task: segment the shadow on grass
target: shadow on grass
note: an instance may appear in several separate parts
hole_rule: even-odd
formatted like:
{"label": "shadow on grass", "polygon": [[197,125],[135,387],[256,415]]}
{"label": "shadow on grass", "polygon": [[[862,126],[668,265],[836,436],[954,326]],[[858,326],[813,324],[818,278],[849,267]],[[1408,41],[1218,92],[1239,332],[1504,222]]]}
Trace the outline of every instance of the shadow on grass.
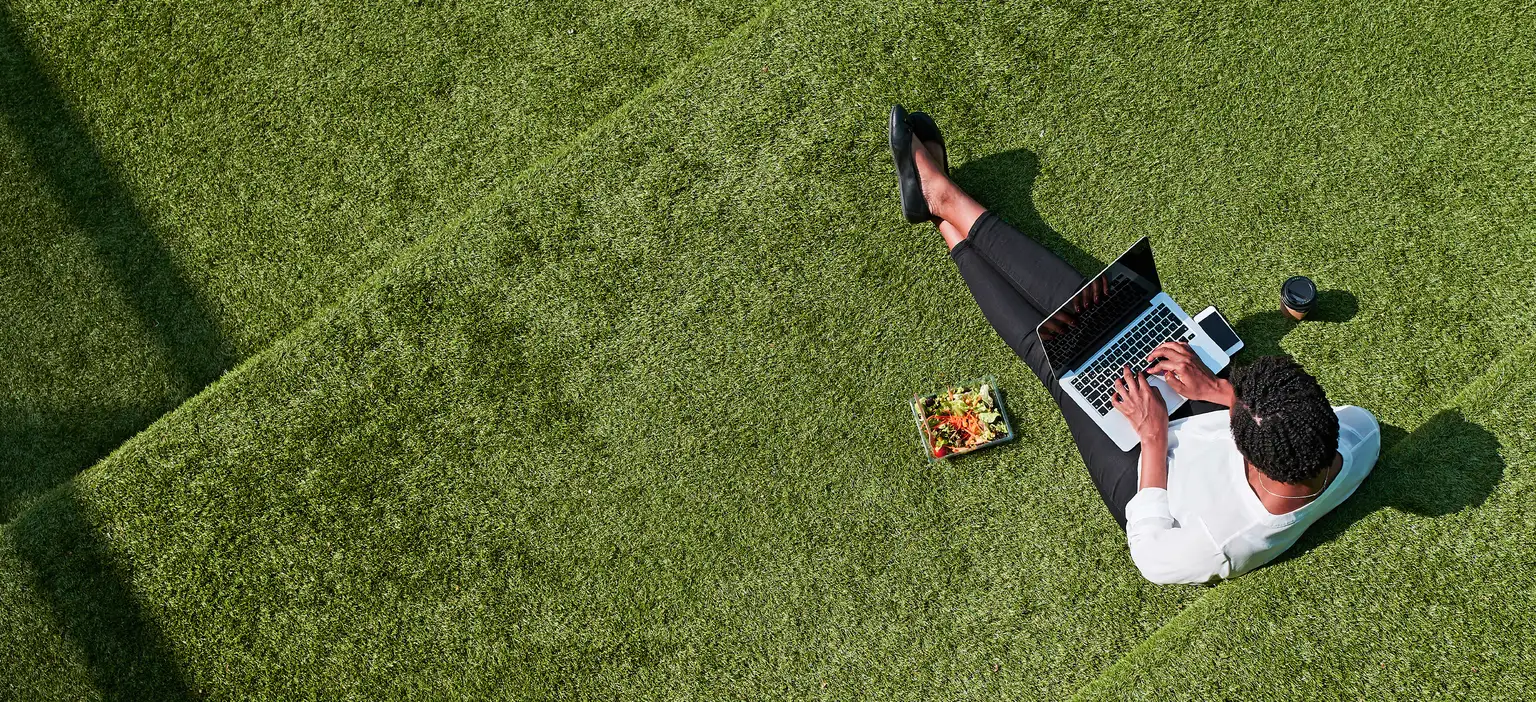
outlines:
{"label": "shadow on grass", "polygon": [[[144,619],[127,583],[66,481],[153,420],[154,412],[143,411],[45,416],[8,411],[0,419],[16,421],[0,437],[10,447],[0,455],[5,461],[0,504],[9,510],[53,488],[57,489],[10,524],[9,535],[35,575],[34,583],[70,636],[85,654],[97,685],[107,697],[123,699],[174,699],[188,696],[176,666],[154,623]],[[214,322],[133,201],[131,195],[27,45],[10,7],[0,4],[0,117],[16,136],[50,194],[64,206],[170,366],[183,397],[193,394],[231,366],[233,357]]]}
{"label": "shadow on grass", "polygon": [[1372,472],[1352,497],[1312,526],[1293,547],[1274,562],[1279,563],[1299,556],[1338,537],[1356,522],[1381,509],[1390,507],[1422,516],[1438,517],[1481,506],[1503,478],[1505,466],[1497,438],[1481,426],[1465,419],[1460,411],[1452,409],[1438,413],[1411,434],[1391,425],[1381,425],[1383,454]]}
{"label": "shadow on grass", "polygon": [[30,569],[32,584],[54,611],[57,621],[84,654],[95,686],[108,699],[133,700],[175,700],[192,698],[160,630],[143,613],[85,507],[79,501],[69,484],[43,498],[38,505],[9,525],[7,536]]}
{"label": "shadow on grass", "polygon": [[154,420],[158,413],[125,409],[88,409],[63,412],[38,413],[0,407],[0,492],[0,521],[7,522],[17,517],[30,503],[71,478],[82,468],[98,460]]}
{"label": "shadow on grass", "polygon": [[1032,151],[1020,148],[969,161],[953,170],[952,179],[979,202],[1027,235],[1059,255],[1079,271],[1091,276],[1105,268],[1107,264],[1078,247],[1054,230],[1041,218],[1032,200],[1033,184],[1039,173],[1039,159]]}
{"label": "shadow on grass", "polygon": [[[1439,412],[1410,435],[1394,425],[1382,424],[1382,455],[1372,473],[1351,498],[1313,525],[1293,547],[1276,559],[1274,563],[1286,562],[1338,537],[1354,523],[1383,508],[1395,508],[1418,515],[1438,517],[1482,504],[1502,479],[1504,467],[1497,438],[1477,424],[1467,421],[1457,409]],[[1256,313],[1233,324],[1245,344],[1237,359],[1240,365],[1266,355],[1286,355],[1280,344],[1286,334],[1301,324],[1347,322],[1359,312],[1356,295],[1344,290],[1327,290],[1319,292],[1318,307],[1299,323],[1277,309]]]}
{"label": "shadow on grass", "polygon": [[[182,398],[194,394],[231,366],[234,359],[215,323],[170,256],[110,164],[94,146],[90,134],[30,50],[11,10],[0,4],[0,118],[16,136],[48,194],[64,206],[77,229],[87,237],[96,257],[139,318],[149,340],[167,360]],[[128,411],[117,419],[98,416],[107,430],[101,437],[93,436],[94,427],[76,424],[69,428],[81,443],[104,448],[88,453],[72,450],[54,454],[28,450],[29,462],[13,463],[14,455],[0,456],[7,461],[0,468],[12,475],[0,483],[0,490],[22,485],[45,491],[99,460],[117,441],[139,430],[170,406]],[[14,427],[7,429],[6,441],[30,446],[55,440],[64,428],[26,420],[19,424],[39,431],[37,436],[18,435]],[[0,494],[0,504],[10,504],[42,493],[38,490],[24,495]],[[131,427],[122,427],[120,419],[133,419]]]}
{"label": "shadow on grass", "polygon": [[1284,336],[1299,325],[1317,323],[1341,323],[1349,321],[1358,313],[1358,301],[1353,293],[1342,290],[1325,290],[1319,292],[1317,308],[1300,323],[1294,320],[1279,309],[1279,299],[1276,295],[1275,309],[1250,315],[1234,323],[1233,328],[1244,343],[1244,348],[1237,354],[1239,363],[1245,363],[1262,356],[1286,354],[1279,344]]}
{"label": "shadow on grass", "polygon": [[233,357],[211,317],[133,201],[129,192],[95,147],[89,133],[30,52],[6,9],[0,7],[0,112],[28,150],[35,169],[44,176],[51,193],[67,207],[75,223],[88,236],[95,251],[179,377],[183,390],[194,393],[230,367]]}

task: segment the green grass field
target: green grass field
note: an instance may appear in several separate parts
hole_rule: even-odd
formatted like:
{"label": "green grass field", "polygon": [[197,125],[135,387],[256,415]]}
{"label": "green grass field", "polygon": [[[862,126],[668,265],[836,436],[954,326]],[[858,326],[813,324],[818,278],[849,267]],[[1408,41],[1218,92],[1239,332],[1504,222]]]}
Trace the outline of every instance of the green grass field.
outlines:
{"label": "green grass field", "polygon": [[11,519],[30,501],[92,463],[238,363],[323,310],[410,244],[457,221],[464,208],[516,173],[554,154],[594,123],[756,12],[750,2],[662,3],[549,2],[509,9],[495,2],[438,5],[268,2],[237,10],[222,3],[112,4],[73,2],[8,2],[0,11],[0,193],[0,307],[11,321],[0,332],[0,464],[21,466],[0,476],[0,517]]}
{"label": "green grass field", "polygon": [[[1533,618],[1532,416],[1536,175],[1531,8],[1516,4],[1038,4],[819,3],[769,3],[355,6],[308,3],[140,8],[119,4],[7,3],[0,18],[0,310],[0,452],[5,518],[0,546],[0,690],[17,698],[337,697],[684,698],[1516,698],[1536,680],[1536,654],[1521,622]],[[1358,494],[1279,563],[1218,587],[1160,587],[1141,581],[1046,395],[980,317],[932,230],[899,221],[884,115],[894,101],[933,113],[946,130],[959,183],[1086,271],[1150,234],[1167,288],[1187,306],[1218,303],[1257,353],[1291,353],[1321,378],[1334,403],[1366,406],[1384,422],[1385,457]],[[1022,437],[1007,447],[933,469],[919,455],[904,400],[914,391],[985,372],[999,376]],[[1308,273],[1326,290],[1319,318],[1290,329],[1274,309],[1280,280]]]}

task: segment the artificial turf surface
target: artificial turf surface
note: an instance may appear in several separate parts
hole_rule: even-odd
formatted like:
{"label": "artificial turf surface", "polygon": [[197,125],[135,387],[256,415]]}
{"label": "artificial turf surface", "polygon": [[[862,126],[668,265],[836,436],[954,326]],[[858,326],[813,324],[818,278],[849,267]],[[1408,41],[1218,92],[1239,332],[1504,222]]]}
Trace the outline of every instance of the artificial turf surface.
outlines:
{"label": "artificial turf surface", "polygon": [[0,4],[0,315],[0,520],[9,520],[29,501],[85,467],[237,363],[321,310],[409,244],[451,222],[478,196],[561,146],[757,11],[747,0],[697,2],[363,3],[294,1],[141,3],[15,0]]}
{"label": "artificial turf surface", "polygon": [[[9,689],[28,695],[795,697],[1065,697],[1109,671],[1092,693],[1276,697],[1311,684],[1199,655],[1287,652],[1353,691],[1375,682],[1414,691],[1449,651],[1493,650],[1513,662],[1500,680],[1453,670],[1466,689],[1492,693],[1531,679],[1528,652],[1499,629],[1505,617],[1529,614],[1528,600],[1475,587],[1442,587],[1431,620],[1380,607],[1380,617],[1286,616],[1277,602],[1346,606],[1350,593],[1414,604],[1398,585],[1466,574],[1486,548],[1519,566],[1489,586],[1529,583],[1530,544],[1489,534],[1530,532],[1520,501],[1531,417],[1496,392],[1524,356],[1495,364],[1530,333],[1531,139],[1523,8],[1313,5],[1257,6],[820,4],[784,1],[600,122],[576,145],[510,180],[319,315],[20,515],[6,530],[0,610]],[[982,200],[1086,269],[1150,233],[1167,287],[1187,305],[1221,304],[1256,352],[1287,350],[1320,376],[1335,402],[1365,405],[1385,422],[1389,447],[1381,468],[1433,470],[1451,445],[1468,448],[1448,495],[1393,511],[1428,479],[1379,476],[1286,562],[1216,588],[1151,586],[1139,580],[1042,390],[984,325],[931,231],[899,224],[884,137],[884,111],[893,100],[932,111],[948,132],[958,179]],[[1022,426],[1016,445],[936,469],[918,457],[903,399],[914,391],[983,372],[997,372]],[[1327,292],[1319,319],[1289,330],[1274,311],[1276,285],[1291,272],[1310,273]],[[1368,676],[1342,646],[1366,634],[1397,657]],[[1179,666],[1242,678],[1229,688],[1187,679]],[[1458,609],[1481,620],[1446,632]]]}

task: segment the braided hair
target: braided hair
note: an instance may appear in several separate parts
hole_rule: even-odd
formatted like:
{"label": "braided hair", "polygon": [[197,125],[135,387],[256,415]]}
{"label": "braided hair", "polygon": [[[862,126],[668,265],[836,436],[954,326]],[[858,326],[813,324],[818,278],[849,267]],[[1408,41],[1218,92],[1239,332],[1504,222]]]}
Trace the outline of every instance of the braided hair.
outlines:
{"label": "braided hair", "polygon": [[1330,464],[1338,444],[1338,419],[1318,382],[1292,359],[1282,356],[1267,356],[1233,372],[1231,380],[1236,401],[1230,411],[1230,428],[1238,449],[1245,458],[1269,478],[1286,483],[1301,483],[1316,476]]}

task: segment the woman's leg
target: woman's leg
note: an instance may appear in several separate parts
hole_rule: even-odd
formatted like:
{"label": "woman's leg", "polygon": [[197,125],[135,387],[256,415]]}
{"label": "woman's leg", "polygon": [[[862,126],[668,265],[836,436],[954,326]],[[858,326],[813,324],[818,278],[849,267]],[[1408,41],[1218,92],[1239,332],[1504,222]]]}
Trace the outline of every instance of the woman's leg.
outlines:
{"label": "woman's leg", "polygon": [[1058,405],[1092,479],[1110,513],[1121,527],[1125,527],[1125,507],[1137,491],[1137,469],[1140,447],[1124,453],[1063,390],[1046,362],[1035,329],[1044,314],[1031,305],[1000,272],[993,268],[971,241],[963,240],[949,252],[985,316],[1002,338],[1037,376]]}
{"label": "woman's leg", "polygon": [[1072,266],[1048,249],[993,214],[952,181],[939,165],[940,161],[928,151],[928,145],[916,140],[914,144],[914,155],[925,198],[947,245],[953,250],[961,241],[969,241],[979,254],[1040,312],[1048,313],[1070,298],[1087,281]]}
{"label": "woman's leg", "polygon": [[925,152],[918,148],[918,163],[926,197],[932,173],[934,192],[945,195],[945,204],[935,212],[953,260],[985,316],[1002,338],[1035,373],[1059,407],[1104,504],[1121,527],[1125,526],[1125,506],[1136,493],[1139,447],[1124,453],[1062,389],[1047,363],[1035,329],[1046,313],[1067,299],[1085,282],[1069,264],[985,209],[947,180],[931,161],[924,165]]}

